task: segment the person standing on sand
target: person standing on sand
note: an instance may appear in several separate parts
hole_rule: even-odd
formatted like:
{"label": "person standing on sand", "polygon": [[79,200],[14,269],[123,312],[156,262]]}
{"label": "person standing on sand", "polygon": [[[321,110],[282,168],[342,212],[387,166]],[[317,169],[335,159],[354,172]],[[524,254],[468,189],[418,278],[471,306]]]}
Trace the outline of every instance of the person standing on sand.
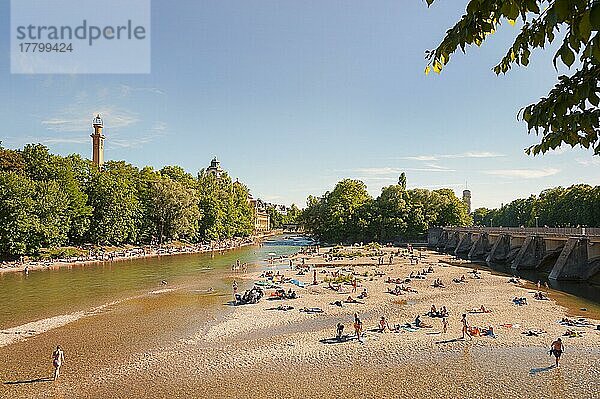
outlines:
{"label": "person standing on sand", "polygon": [[446,317],[444,317],[442,318],[442,322],[443,332],[444,334],[447,333],[448,322]]}
{"label": "person standing on sand", "polygon": [[235,301],[236,300],[236,296],[238,288],[237,282],[234,280],[232,284],[233,293],[233,297]]}
{"label": "person standing on sand", "polygon": [[355,277],[352,281],[352,293],[358,292],[357,291],[357,280]]}
{"label": "person standing on sand", "polygon": [[555,366],[559,368],[559,363],[561,356],[564,351],[564,346],[562,342],[561,338],[556,339],[551,345],[551,352],[555,357]]}
{"label": "person standing on sand", "polygon": [[361,343],[363,342],[361,338],[362,328],[363,328],[362,323],[356,312],[354,315],[354,326],[355,332],[357,336],[358,341]]}
{"label": "person standing on sand", "polygon": [[471,340],[472,338],[472,336],[470,334],[468,330],[468,324],[466,318],[466,314],[462,314],[462,320],[461,318],[462,328],[462,339],[465,339],[465,333]]}
{"label": "person standing on sand", "polygon": [[54,380],[58,379],[60,375],[60,368],[64,359],[64,353],[60,345],[58,345],[52,355],[53,363],[54,370],[53,379]]}

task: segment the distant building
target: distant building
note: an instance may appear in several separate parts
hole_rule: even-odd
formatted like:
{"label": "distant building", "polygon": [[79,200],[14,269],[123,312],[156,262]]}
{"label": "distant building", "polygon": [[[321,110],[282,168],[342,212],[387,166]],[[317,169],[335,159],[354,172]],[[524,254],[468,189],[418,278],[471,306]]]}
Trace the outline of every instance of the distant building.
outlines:
{"label": "distant building", "polygon": [[94,131],[91,135],[93,142],[93,148],[92,161],[95,166],[99,168],[102,168],[104,161],[104,143],[105,137],[103,134],[103,121],[99,114],[93,120],[92,124]]}
{"label": "distant building", "polygon": [[263,202],[259,199],[254,199],[249,194],[249,200],[250,204],[254,207],[255,218],[254,229],[257,232],[265,232],[270,230],[271,226],[270,216],[267,212]]}
{"label": "distant building", "polygon": [[468,212],[470,215],[471,211],[471,191],[467,189],[466,188],[463,192],[462,200],[467,206]]}
{"label": "distant building", "polygon": [[209,167],[204,172],[208,175],[213,175],[219,178],[223,172],[223,170],[220,165],[220,161],[218,160],[216,156],[212,159],[212,160]]}

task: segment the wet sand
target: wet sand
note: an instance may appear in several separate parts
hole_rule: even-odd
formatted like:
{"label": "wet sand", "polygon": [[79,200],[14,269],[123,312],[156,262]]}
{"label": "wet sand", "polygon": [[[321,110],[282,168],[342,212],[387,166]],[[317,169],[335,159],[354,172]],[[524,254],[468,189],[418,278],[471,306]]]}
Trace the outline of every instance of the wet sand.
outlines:
{"label": "wet sand", "polygon": [[[293,300],[279,301],[262,300],[257,304],[234,307],[225,305],[231,298],[231,292],[202,293],[209,283],[180,286],[173,291],[146,295],[116,304],[97,313],[0,349],[0,378],[5,382],[30,381],[48,376],[51,372],[50,355],[53,346],[60,342],[67,354],[60,381],[4,384],[0,387],[0,397],[119,397],[360,397],[546,397],[569,398],[595,397],[600,387],[600,332],[590,327],[573,328],[584,333],[580,338],[563,337],[566,350],[560,369],[548,367],[554,362],[547,352],[550,343],[568,328],[557,323],[568,311],[553,301],[535,301],[530,287],[520,287],[507,282],[507,278],[483,272],[481,279],[471,278],[468,269],[441,264],[442,255],[428,253],[422,263],[411,266],[407,258],[397,257],[392,265],[377,266],[377,259],[371,257],[325,262],[321,256],[306,257],[305,264],[317,264],[319,285],[302,288],[284,283],[285,290],[292,286],[301,297]],[[345,299],[352,292],[339,293],[329,290],[323,280],[329,273],[342,267],[363,275],[358,292],[365,286],[369,294],[362,304],[329,305],[332,301]],[[384,314],[391,324],[412,322],[417,314],[425,314],[432,304],[447,306],[450,312],[448,333],[442,335],[440,319],[420,316],[434,328],[411,332],[374,332],[379,317]],[[493,324],[497,338],[475,337],[471,340],[460,340],[460,313],[484,304],[492,313],[468,313],[469,323],[483,327]],[[435,269],[425,280],[414,280],[409,284],[419,292],[397,296],[384,292],[395,285],[385,283],[387,277],[403,277],[430,265]],[[335,323],[342,322],[350,334],[353,312],[359,313],[365,326],[364,344],[352,339],[338,344],[333,340]],[[263,271],[258,270],[244,276],[236,275],[229,278],[244,279],[241,288],[249,288]],[[279,266],[274,268],[306,283],[312,282],[312,270],[303,276]],[[321,307],[325,313],[310,315],[297,310],[306,307]],[[514,296],[527,297],[529,306],[516,306],[510,301]],[[538,337],[522,335],[527,329],[542,329],[548,332]],[[290,311],[266,310],[281,304],[294,306]],[[430,287],[434,278],[441,278],[447,288]],[[467,276],[467,284],[452,284],[452,277]],[[505,323],[519,324],[519,328],[501,327]],[[386,274],[377,277],[375,271]]]}

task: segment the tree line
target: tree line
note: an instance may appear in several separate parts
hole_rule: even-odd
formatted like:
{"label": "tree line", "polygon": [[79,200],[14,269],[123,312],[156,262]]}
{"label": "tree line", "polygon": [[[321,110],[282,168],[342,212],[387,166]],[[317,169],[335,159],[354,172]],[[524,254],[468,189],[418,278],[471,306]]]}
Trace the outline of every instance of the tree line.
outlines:
{"label": "tree line", "polygon": [[161,243],[176,239],[194,242],[226,239],[251,235],[254,228],[254,209],[248,201],[249,191],[245,185],[235,182],[224,172],[219,178],[201,171],[195,177],[178,166],[167,166],[159,170],[147,166],[141,169],[122,161],[108,161],[100,171],[88,160],[76,155],[62,156],[51,154],[45,146],[38,144],[28,144],[21,150],[6,149],[0,145],[0,257],[8,258],[35,254],[42,248],[91,243],[98,245],[115,245],[149,243]]}
{"label": "tree line", "polygon": [[479,208],[473,212],[474,224],[479,226],[528,227],[542,226],[557,227],[574,227],[579,226],[600,227],[600,186],[593,187],[585,184],[578,184],[567,188],[559,187],[544,190],[537,196],[533,195],[527,198],[517,199],[497,209]]}
{"label": "tree line", "polygon": [[414,240],[424,236],[430,226],[469,226],[472,221],[465,204],[449,189],[428,190],[424,189],[406,189],[406,179],[404,172],[400,177],[398,184],[385,187],[377,198],[373,198],[367,191],[366,185],[360,180],[345,179],[337,183],[334,189],[321,197],[309,196],[306,207],[302,213],[300,219],[305,229],[324,242],[332,243],[379,242],[383,243]]}

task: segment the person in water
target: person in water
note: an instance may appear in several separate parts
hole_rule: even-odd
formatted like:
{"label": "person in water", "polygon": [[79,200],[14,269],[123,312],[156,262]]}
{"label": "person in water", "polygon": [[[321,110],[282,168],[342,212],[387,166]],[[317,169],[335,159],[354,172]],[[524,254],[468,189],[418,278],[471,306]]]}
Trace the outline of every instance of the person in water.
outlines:
{"label": "person in water", "polygon": [[62,346],[58,345],[55,350],[52,354],[53,364],[54,369],[53,380],[55,380],[59,378],[60,374],[60,369],[64,360],[64,352],[61,347]]}
{"label": "person in water", "polygon": [[556,339],[551,345],[551,352],[555,357],[555,366],[559,368],[559,363],[561,356],[564,351],[564,346],[562,342],[561,338]]}

